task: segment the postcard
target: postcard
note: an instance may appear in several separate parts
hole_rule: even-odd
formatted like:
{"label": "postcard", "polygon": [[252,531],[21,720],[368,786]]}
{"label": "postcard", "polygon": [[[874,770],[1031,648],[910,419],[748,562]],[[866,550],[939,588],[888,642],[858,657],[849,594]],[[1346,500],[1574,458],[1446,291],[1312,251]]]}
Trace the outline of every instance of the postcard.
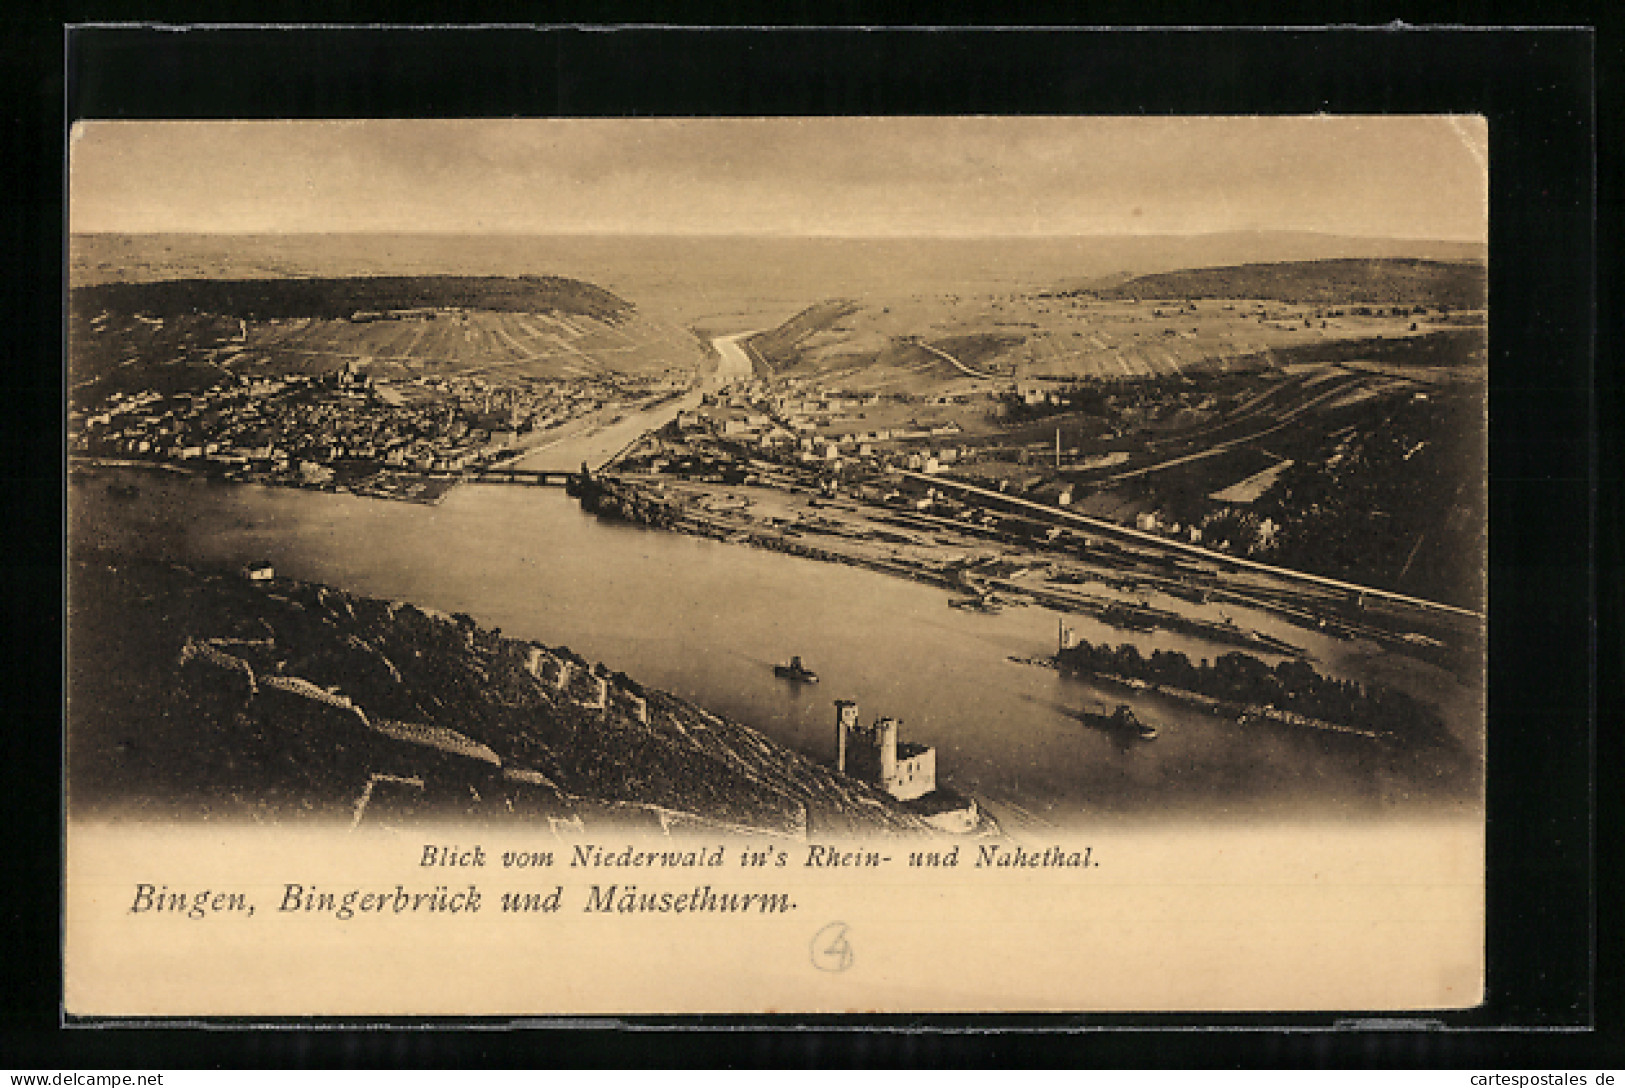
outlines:
{"label": "postcard", "polygon": [[1472,1008],[1484,999],[1488,127],[1482,116],[876,117],[560,120],[80,121],[70,134],[65,1009],[84,1017],[485,1016],[816,1013],[1398,1011]]}

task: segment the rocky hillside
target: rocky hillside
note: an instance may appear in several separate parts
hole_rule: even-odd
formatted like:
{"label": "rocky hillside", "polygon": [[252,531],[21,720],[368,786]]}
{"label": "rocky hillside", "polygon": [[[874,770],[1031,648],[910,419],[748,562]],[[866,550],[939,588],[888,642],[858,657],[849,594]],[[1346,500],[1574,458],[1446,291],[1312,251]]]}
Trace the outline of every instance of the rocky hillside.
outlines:
{"label": "rocky hillside", "polygon": [[357,597],[313,584],[82,555],[70,567],[69,804],[73,815],[402,823],[426,817],[665,829],[698,828],[786,834],[913,830],[924,826],[883,795],[778,745],[751,729],[555,648],[509,639],[462,616],[441,616],[407,604]]}

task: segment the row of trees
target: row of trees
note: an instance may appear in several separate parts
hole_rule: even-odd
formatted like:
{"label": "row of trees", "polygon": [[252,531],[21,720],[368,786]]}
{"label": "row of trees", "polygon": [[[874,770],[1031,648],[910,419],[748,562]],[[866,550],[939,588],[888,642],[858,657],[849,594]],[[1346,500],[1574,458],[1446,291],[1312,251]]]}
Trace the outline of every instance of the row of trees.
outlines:
{"label": "row of trees", "polygon": [[1187,299],[1268,299],[1337,305],[1418,303],[1459,308],[1484,307],[1487,294],[1487,268],[1482,261],[1439,261],[1410,258],[1337,258],[1320,260],[1259,263],[1149,274],[1094,292],[1104,298]]}
{"label": "row of trees", "polygon": [[188,279],[142,283],[104,283],[74,289],[72,296],[72,311],[87,318],[100,312],[152,314],[163,318],[212,313],[247,319],[295,318],[348,319],[358,311],[384,311],[420,308],[453,308],[514,312],[556,312],[583,314],[611,323],[630,314],[633,305],[597,285],[563,277],[526,275],[517,277],[430,275],[230,280]]}
{"label": "row of trees", "polygon": [[1408,397],[1387,401],[1360,414],[1358,427],[1332,449],[1299,460],[1253,508],[1282,526],[1275,553],[1276,562],[1306,570],[1321,572],[1475,608],[1483,604],[1483,558],[1487,552],[1487,485],[1483,468],[1484,404],[1480,390],[1434,390],[1424,400]]}
{"label": "row of trees", "polygon": [[1112,646],[1081,641],[1057,655],[1061,665],[1078,671],[1119,676],[1179,688],[1236,704],[1270,705],[1331,723],[1379,733],[1410,742],[1437,743],[1445,738],[1444,727],[1435,711],[1403,691],[1326,676],[1300,659],[1286,659],[1273,667],[1256,657],[1236,650],[1195,664],[1182,652],[1156,649],[1147,658],[1131,643]]}

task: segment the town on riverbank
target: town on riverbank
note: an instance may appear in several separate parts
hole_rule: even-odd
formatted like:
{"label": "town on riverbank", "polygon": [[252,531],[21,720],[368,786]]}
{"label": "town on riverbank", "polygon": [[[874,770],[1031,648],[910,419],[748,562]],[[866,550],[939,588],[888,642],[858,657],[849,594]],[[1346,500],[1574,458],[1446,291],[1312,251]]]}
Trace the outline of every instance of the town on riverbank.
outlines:
{"label": "town on riverbank", "polygon": [[542,277],[371,277],[327,280],[199,281],[93,285],[74,292],[70,328],[76,362],[68,412],[69,456],[174,466],[231,479],[348,492],[432,504],[459,480],[624,413],[675,398],[691,386],[706,352],[692,335],[641,320],[629,304],[588,284]]}

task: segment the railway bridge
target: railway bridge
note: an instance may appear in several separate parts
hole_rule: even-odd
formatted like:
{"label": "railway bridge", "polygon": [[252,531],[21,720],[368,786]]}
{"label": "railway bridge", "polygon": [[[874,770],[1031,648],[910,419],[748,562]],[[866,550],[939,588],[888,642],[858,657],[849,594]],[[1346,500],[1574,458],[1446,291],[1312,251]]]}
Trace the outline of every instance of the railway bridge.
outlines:
{"label": "railway bridge", "polygon": [[579,473],[574,470],[529,469],[495,467],[470,470],[460,475],[466,482],[565,487],[570,479]]}
{"label": "railway bridge", "polygon": [[580,470],[562,469],[531,469],[496,466],[463,469],[395,470],[397,475],[415,476],[427,479],[450,480],[467,483],[500,484],[562,487],[567,486],[570,480],[580,474]]}

